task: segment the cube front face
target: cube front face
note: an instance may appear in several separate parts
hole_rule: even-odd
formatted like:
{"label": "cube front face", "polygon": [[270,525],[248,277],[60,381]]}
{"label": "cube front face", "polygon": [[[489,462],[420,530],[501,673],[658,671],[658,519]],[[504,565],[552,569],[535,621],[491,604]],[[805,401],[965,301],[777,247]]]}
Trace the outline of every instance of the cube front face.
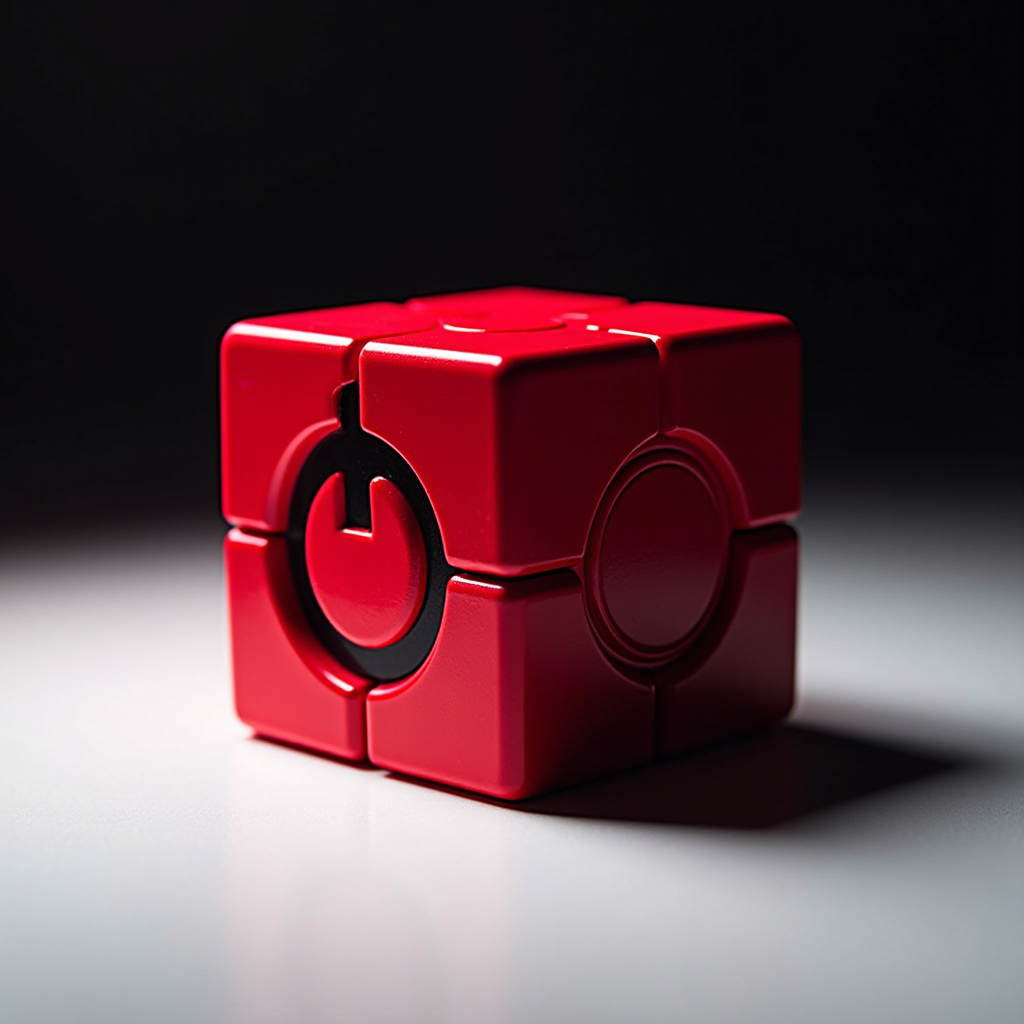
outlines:
{"label": "cube front face", "polygon": [[800,507],[800,341],[783,317],[529,289],[512,288],[263,318],[232,326],[222,345],[223,514],[234,527],[226,543],[236,708],[257,734],[502,798],[517,799],[640,764],[778,721],[792,706],[797,535],[783,525]]}

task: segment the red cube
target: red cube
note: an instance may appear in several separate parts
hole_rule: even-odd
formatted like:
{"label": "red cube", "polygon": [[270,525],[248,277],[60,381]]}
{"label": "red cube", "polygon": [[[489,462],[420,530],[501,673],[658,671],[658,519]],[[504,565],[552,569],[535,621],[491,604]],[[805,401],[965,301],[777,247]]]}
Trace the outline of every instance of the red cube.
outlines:
{"label": "red cube", "polygon": [[520,288],[508,288],[261,318],[233,325],[222,344],[222,444],[225,516],[233,525],[226,546],[237,714],[260,735],[502,798],[517,799],[612,772],[777,722],[793,701],[797,536],[785,524],[800,508],[800,340],[790,321],[780,316]]}

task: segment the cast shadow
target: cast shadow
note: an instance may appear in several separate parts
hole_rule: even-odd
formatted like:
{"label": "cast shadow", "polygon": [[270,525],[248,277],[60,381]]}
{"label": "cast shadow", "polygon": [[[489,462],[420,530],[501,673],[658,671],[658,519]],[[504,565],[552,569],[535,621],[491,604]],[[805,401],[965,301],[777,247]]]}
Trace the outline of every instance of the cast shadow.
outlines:
{"label": "cast shadow", "polygon": [[613,821],[654,823],[725,829],[765,829],[778,827],[850,802],[867,799],[942,775],[977,767],[967,760],[917,751],[881,742],[863,740],[804,725],[784,725],[769,732],[674,759],[659,761],[617,776],[513,804],[504,804],[522,812]]}

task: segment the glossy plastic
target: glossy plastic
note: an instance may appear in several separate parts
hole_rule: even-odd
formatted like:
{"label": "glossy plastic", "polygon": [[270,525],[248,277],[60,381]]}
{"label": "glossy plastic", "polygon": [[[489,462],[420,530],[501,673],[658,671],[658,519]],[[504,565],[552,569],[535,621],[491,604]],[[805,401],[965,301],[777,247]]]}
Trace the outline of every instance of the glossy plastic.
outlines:
{"label": "glossy plastic", "polygon": [[673,437],[659,436],[637,451],[609,484],[593,521],[582,571],[591,623],[610,658],[642,670],[672,663],[694,642],[715,607],[729,569],[728,549],[734,516],[727,493],[706,463]]}
{"label": "glossy plastic", "polygon": [[342,384],[356,379],[358,354],[363,344],[373,338],[426,329],[436,322],[434,317],[417,315],[395,303],[381,303],[256,318],[232,325],[221,344],[221,405],[222,501],[224,517],[235,526],[275,533],[286,529],[288,503],[297,472],[316,443],[337,425],[336,392]]}
{"label": "glossy plastic", "polygon": [[230,627],[236,712],[257,734],[353,760],[364,760],[366,755],[365,698],[372,684],[340,666],[328,657],[311,633],[292,594],[284,542],[281,538],[257,536],[235,529],[228,534],[225,544],[226,575],[230,598]]}
{"label": "glossy plastic", "polygon": [[[792,706],[797,539],[783,523],[799,508],[800,338],[784,317],[514,287],[252,320],[231,328],[222,347],[224,514],[235,526],[226,543],[237,708],[242,719],[263,735],[497,797],[519,799],[777,722]],[[349,490],[323,458],[357,441],[362,484]]]}
{"label": "glossy plastic", "polygon": [[772,725],[786,717],[793,706],[796,638],[798,541],[795,531],[786,526],[735,534],[731,545],[730,574],[718,605],[704,632],[678,666],[663,671],[658,679],[657,754],[669,756]]}
{"label": "glossy plastic", "polygon": [[560,328],[525,332],[457,332],[445,329],[365,345],[359,361],[362,426],[400,451],[420,479],[436,511],[449,563],[463,569],[511,577],[575,565],[582,557],[593,513],[611,477],[634,449],[658,432],[659,365],[656,348],[644,339]]}
{"label": "glossy plastic", "polygon": [[372,689],[367,704],[369,755],[374,764],[501,798],[517,799],[647,762],[654,754],[654,688],[622,676],[604,659],[587,624],[579,579],[573,572],[564,571],[520,580],[494,580],[459,574],[450,580],[441,629],[433,656],[412,678]]}
{"label": "glossy plastic", "polygon": [[781,315],[648,302],[593,312],[589,323],[604,330],[648,337],[658,346],[662,362],[661,422],[663,431],[688,431],[697,445],[706,446],[709,455],[720,462],[722,472],[734,474],[743,497],[742,526],[753,527],[786,521],[796,515],[800,506],[801,382],[800,338],[791,322]]}
{"label": "glossy plastic", "polygon": [[307,520],[305,540],[306,556],[313,592],[334,628],[354,642],[369,647],[381,647],[393,643],[405,635],[421,610],[425,593],[427,567],[424,541],[414,514],[402,493],[391,481],[378,477],[369,482],[369,496],[372,528],[365,529],[348,526],[342,473],[328,479],[315,497]]}

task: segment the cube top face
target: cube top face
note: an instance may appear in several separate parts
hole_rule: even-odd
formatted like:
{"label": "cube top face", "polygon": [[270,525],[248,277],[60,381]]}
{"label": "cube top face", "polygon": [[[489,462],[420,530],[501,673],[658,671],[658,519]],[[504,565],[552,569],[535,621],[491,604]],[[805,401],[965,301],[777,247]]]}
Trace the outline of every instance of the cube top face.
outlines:
{"label": "cube top face", "polygon": [[793,332],[793,325],[788,319],[777,314],[647,301],[620,306],[596,309],[588,315],[589,323],[606,330],[646,335],[664,351],[674,345],[692,342],[697,339],[759,331]]}
{"label": "cube top face", "polygon": [[[340,754],[412,771],[405,752],[421,733],[412,710],[441,702],[445,727],[475,729],[460,682],[478,678],[494,692],[470,701],[495,746],[473,755],[491,782],[459,774],[457,755],[442,746],[429,755],[431,777],[488,792],[522,795],[577,776],[564,765],[558,731],[590,775],[640,762],[654,750],[654,688],[676,685],[725,642],[731,620],[752,621],[741,600],[748,565],[783,565],[757,592],[791,594],[792,558],[737,548],[738,536],[788,521],[800,507],[800,340],[791,323],[782,316],[521,288],[506,288],[256,318],[232,326],[221,347],[223,508],[235,530],[228,543],[229,576],[268,593],[233,595],[233,621],[258,620],[263,656],[235,652],[239,714],[259,731]],[[572,703],[599,677],[604,711],[582,716]],[[262,662],[295,677],[295,696],[273,696]],[[323,687],[344,696],[337,724],[325,724]],[[630,737],[605,749],[593,737],[614,734],[619,720],[630,723]],[[782,665],[770,714],[784,714],[787,671]],[[658,743],[668,751],[684,733],[659,724]],[[685,735],[726,735],[721,723],[698,727],[692,720]],[[683,721],[693,714],[685,698],[671,698]],[[517,750],[514,772],[494,750]],[[522,754],[532,742],[546,744],[544,756]]]}
{"label": "cube top face", "polygon": [[445,295],[411,299],[405,305],[412,311],[436,315],[442,325],[491,330],[513,330],[529,324],[546,324],[588,320],[592,313],[625,304],[624,298],[518,287],[505,287]]}
{"label": "cube top face", "polygon": [[379,302],[359,305],[280,314],[249,319],[234,326],[232,332],[244,335],[318,344],[336,345],[347,348],[374,338],[409,333],[434,326],[436,321],[433,316],[416,313],[398,303]]}

